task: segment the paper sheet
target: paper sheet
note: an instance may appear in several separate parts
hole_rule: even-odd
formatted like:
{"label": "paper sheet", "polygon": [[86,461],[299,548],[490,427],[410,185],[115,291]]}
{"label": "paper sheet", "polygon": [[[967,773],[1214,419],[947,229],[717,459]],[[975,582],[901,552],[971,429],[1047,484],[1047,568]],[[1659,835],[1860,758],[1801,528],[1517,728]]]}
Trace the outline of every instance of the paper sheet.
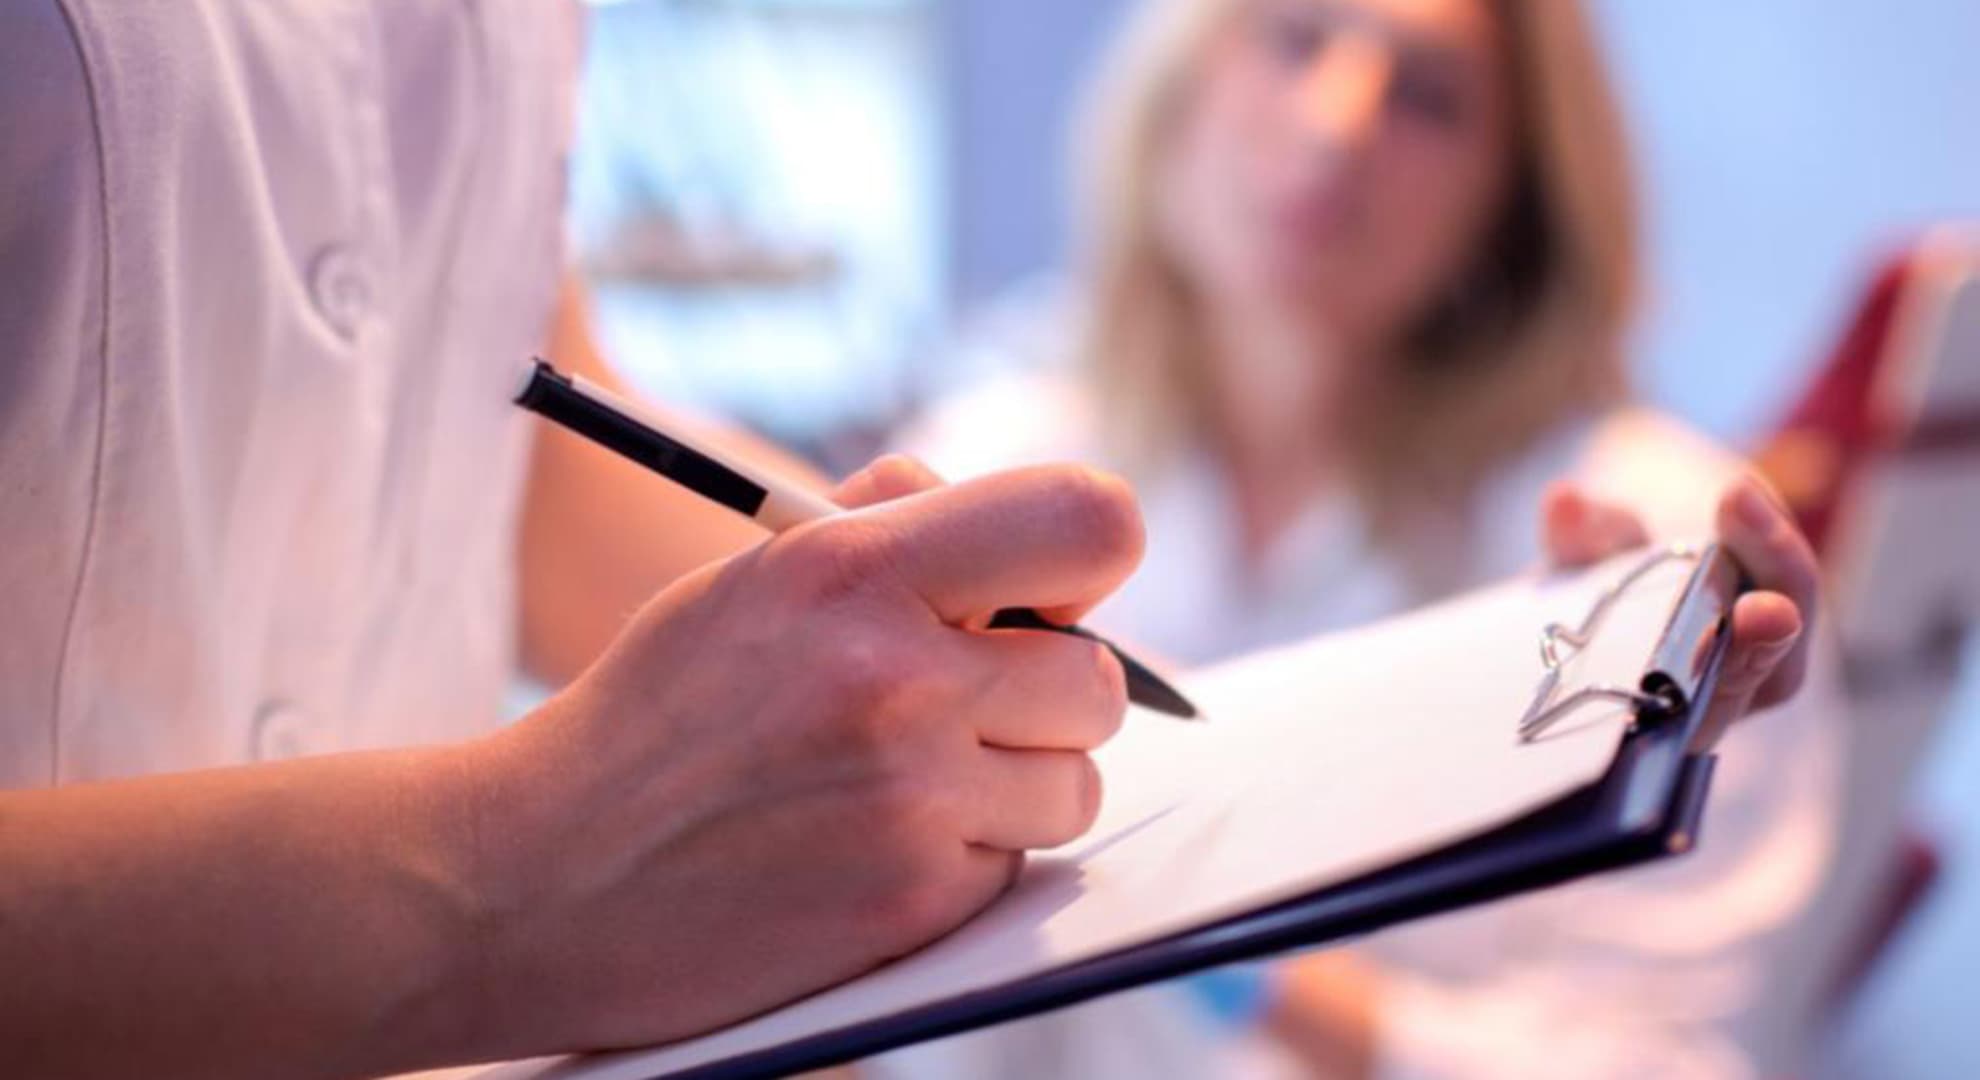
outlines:
{"label": "paper sheet", "polygon": [[[487,1079],[640,1080],[859,1024],[1146,942],[1338,882],[1481,833],[1600,778],[1612,759],[1626,716],[1622,705],[1593,705],[1536,742],[1521,743],[1515,729],[1543,674],[1537,647],[1540,628],[1551,622],[1578,623],[1600,592],[1643,558],[1639,551],[1575,577],[1511,582],[1405,617],[1212,669],[1182,683],[1209,719],[1193,724],[1139,712],[1098,756],[1107,786],[1102,815],[1086,839],[1032,858],[1014,890],[953,935],[902,961],[773,1013],[703,1038],[655,1050],[510,1065]],[[1570,661],[1565,682],[1635,684],[1689,576],[1691,564],[1672,561],[1646,576],[1609,611],[1591,647]]]}

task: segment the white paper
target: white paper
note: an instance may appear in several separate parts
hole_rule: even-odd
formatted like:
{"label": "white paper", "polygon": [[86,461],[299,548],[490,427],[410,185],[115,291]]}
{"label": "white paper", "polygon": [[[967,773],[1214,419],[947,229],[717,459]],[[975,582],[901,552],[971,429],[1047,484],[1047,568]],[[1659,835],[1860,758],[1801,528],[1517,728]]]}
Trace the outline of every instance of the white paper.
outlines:
{"label": "white paper", "polygon": [[[655,1050],[510,1065],[487,1077],[636,1080],[721,1060],[860,1024],[1153,940],[1345,880],[1481,833],[1600,778],[1612,760],[1624,723],[1623,705],[1593,704],[1536,742],[1521,743],[1516,728],[1543,675],[1538,649],[1539,629],[1551,622],[1578,624],[1597,596],[1643,558],[1639,551],[1574,577],[1510,582],[1403,618],[1241,660],[1182,681],[1208,720],[1191,724],[1140,711],[1098,756],[1106,782],[1105,806],[1094,830],[1079,842],[1033,857],[1014,890],[962,929],[909,958],[773,1013],[703,1038]],[[1667,562],[1630,589],[1605,617],[1590,648],[1570,661],[1563,682],[1636,685],[1693,567]]]}

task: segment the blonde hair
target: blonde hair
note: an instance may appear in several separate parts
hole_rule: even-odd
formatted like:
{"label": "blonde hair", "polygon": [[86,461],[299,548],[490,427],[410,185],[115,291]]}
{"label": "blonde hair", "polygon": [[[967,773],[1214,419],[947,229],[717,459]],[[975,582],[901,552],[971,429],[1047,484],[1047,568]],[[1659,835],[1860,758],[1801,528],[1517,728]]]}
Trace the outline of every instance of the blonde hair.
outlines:
{"label": "blonde hair", "polygon": [[[1368,422],[1347,437],[1346,476],[1379,525],[1389,512],[1466,493],[1485,471],[1570,416],[1616,402],[1626,391],[1621,339],[1634,302],[1635,210],[1622,129],[1586,22],[1574,0],[1494,0],[1507,45],[1515,108],[1512,184],[1500,220],[1487,231],[1464,276],[1407,336],[1382,399],[1358,411]],[[1107,404],[1106,437],[1129,472],[1155,466],[1181,433],[1201,430],[1205,383],[1203,338],[1190,290],[1157,234],[1157,185],[1164,143],[1203,47],[1242,0],[1151,0],[1118,51],[1088,122],[1095,155],[1088,167],[1085,310],[1079,352]]]}

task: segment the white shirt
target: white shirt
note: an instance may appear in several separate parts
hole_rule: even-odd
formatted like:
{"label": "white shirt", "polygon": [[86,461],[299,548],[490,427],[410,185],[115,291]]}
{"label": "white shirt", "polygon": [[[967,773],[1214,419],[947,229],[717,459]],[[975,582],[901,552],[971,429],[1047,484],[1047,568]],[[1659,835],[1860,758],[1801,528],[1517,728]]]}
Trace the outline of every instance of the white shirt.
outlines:
{"label": "white shirt", "polygon": [[[1794,703],[1742,726],[1725,740],[1700,848],[1688,857],[1380,933],[1359,946],[1384,968],[1379,1070],[1384,1076],[1489,1078],[1748,1077],[1792,1072],[1815,989],[1775,977],[1798,944],[1804,909],[1832,863],[1840,712],[1819,682]],[[1192,664],[1362,623],[1432,600],[1368,534],[1354,505],[1341,498],[1317,500],[1260,563],[1245,567],[1229,497],[1206,458],[1186,453],[1160,476],[1134,476],[1147,525],[1147,553],[1137,573],[1089,619],[1090,626]],[[1639,510],[1654,533],[1676,539],[1710,535],[1716,496],[1738,467],[1734,460],[1667,419],[1641,410],[1563,427],[1490,478],[1447,535],[1426,537],[1452,588],[1480,584],[1536,565],[1540,557],[1538,504],[1547,482],[1564,476]],[[1097,439],[1096,403],[1074,379],[1033,376],[996,380],[938,409],[906,443],[951,480],[1010,465],[1061,459],[1107,462]],[[1232,1053],[1199,1035],[1193,1058],[1172,1037],[1139,1041],[1122,1027],[1179,1027],[1178,1010],[1155,992],[1101,1001],[1026,1031],[1018,1027],[899,1056],[893,1068],[926,1064],[925,1076],[988,1076],[1013,1057],[999,1042],[1030,1045],[1032,1058],[1082,1063],[1080,1075],[1193,1076],[1231,1068]]]}
{"label": "white shirt", "polygon": [[0,787],[34,786],[464,736],[493,724],[513,661],[513,548],[529,430],[507,401],[517,370],[544,338],[559,272],[563,164],[576,45],[573,9],[549,0],[174,0],[13,0],[0,11],[0,500],[0,628]]}

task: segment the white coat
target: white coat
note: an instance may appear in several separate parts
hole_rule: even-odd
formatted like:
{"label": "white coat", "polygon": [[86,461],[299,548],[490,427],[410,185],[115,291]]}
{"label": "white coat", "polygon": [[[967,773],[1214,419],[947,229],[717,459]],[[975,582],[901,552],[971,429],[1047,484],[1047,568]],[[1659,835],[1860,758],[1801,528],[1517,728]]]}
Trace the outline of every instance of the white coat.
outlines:
{"label": "white coat", "polygon": [[172,0],[12,0],[0,8],[0,606],[0,787],[27,787],[461,737],[492,726],[513,667],[514,547],[529,428],[507,401],[516,372],[544,337],[559,275],[563,169],[576,43],[574,10],[550,0]]}

